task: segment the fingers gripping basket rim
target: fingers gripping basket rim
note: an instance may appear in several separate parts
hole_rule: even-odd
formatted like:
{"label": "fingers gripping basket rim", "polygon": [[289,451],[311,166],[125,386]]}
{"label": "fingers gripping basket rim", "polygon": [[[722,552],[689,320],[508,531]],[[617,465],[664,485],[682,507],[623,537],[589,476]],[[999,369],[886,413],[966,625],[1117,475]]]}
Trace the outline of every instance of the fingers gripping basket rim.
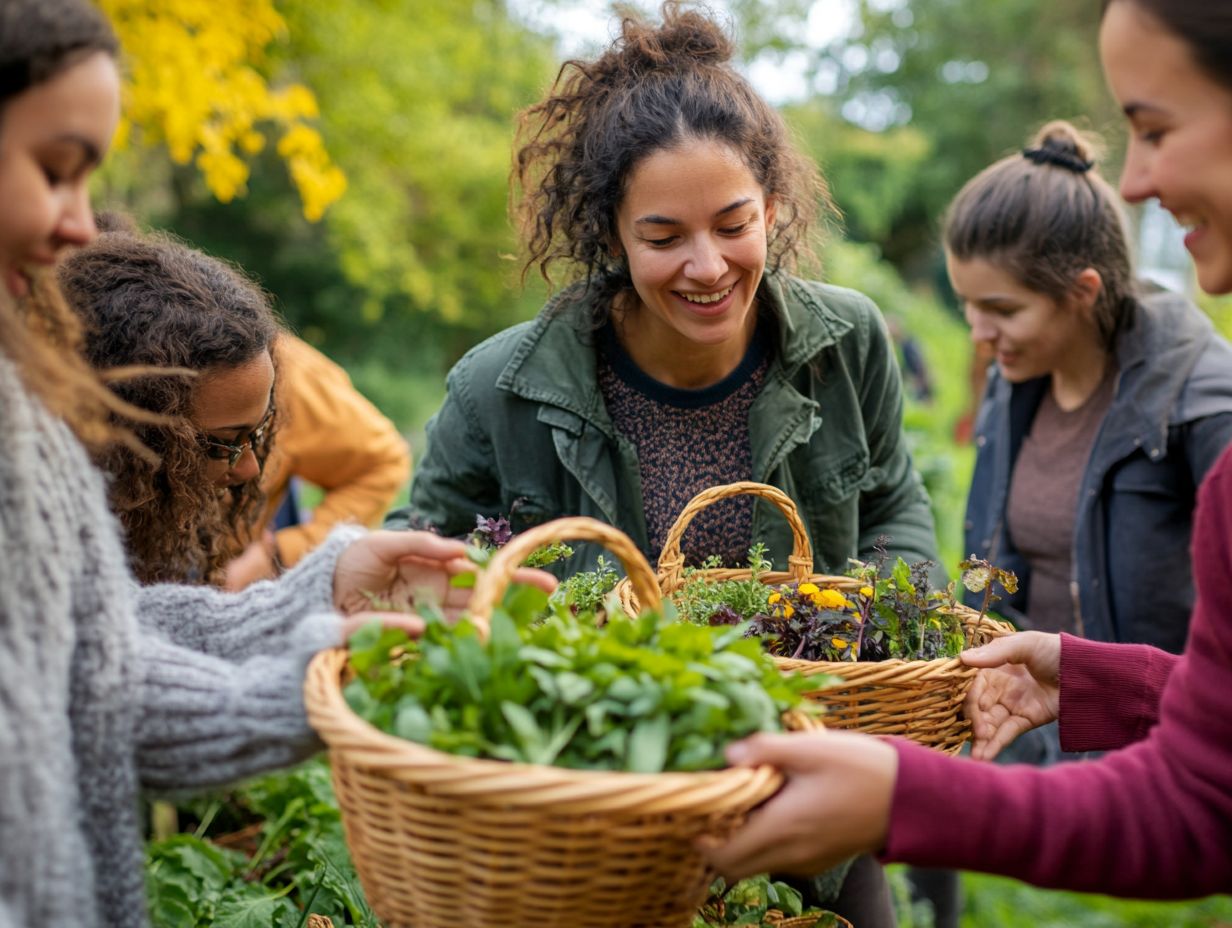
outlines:
{"label": "fingers gripping basket rim", "polygon": [[[977,671],[956,658],[911,661],[855,662],[807,661],[775,657],[782,671],[839,678],[839,683],[808,695],[826,706],[825,727],[860,731],[871,734],[901,736],[947,753],[957,753],[969,737],[969,724],[962,714],[962,703]],[[745,494],[768,500],[780,510],[791,526],[794,544],[788,571],[766,572],[758,578],[769,586],[808,581],[850,594],[861,585],[853,578],[811,573],[814,561],[806,530],[795,503],[779,489],[751,481],[709,488],[690,500],[667,535],[656,578],[663,597],[671,597],[685,582],[680,544],[687,526],[701,510],[719,500]],[[1008,624],[984,616],[961,604],[951,610],[960,616],[974,646],[1014,631]],[[631,582],[621,581],[617,588],[623,608],[632,615],[637,613],[641,595]],[[708,580],[750,579],[750,569],[725,569],[698,571]]]}
{"label": "fingers gripping basket rim", "polygon": [[[540,928],[627,928],[631,925],[673,927],[687,925],[713,877],[691,844],[695,836],[734,827],[745,813],[778,790],[782,776],[770,768],[734,768],[696,773],[643,774],[578,770],[459,757],[385,734],[356,716],[340,691],[347,651],[340,648],[319,653],[311,662],[304,687],[309,720],[328,746],[348,844],[372,908],[388,927],[453,928],[460,924],[533,924]],[[613,528],[591,519],[569,519],[545,524],[520,535],[494,556],[475,589],[476,627],[485,635],[488,618],[521,560],[539,545],[563,540],[597,540],[610,548],[650,602],[658,596],[650,569],[631,541]]]}

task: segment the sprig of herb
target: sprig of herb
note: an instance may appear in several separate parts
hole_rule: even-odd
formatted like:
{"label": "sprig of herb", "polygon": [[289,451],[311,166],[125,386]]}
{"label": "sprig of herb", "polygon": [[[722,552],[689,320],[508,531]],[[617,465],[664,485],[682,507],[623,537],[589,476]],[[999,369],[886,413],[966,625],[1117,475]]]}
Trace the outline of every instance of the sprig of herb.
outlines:
{"label": "sprig of herb", "polygon": [[707,579],[704,572],[722,567],[721,559],[716,556],[706,559],[699,568],[685,568],[683,586],[671,598],[685,621],[700,625],[736,625],[767,611],[770,589],[759,579],[774,566],[766,556],[765,544],[758,542],[750,548],[747,562],[750,573],[749,579],[713,581]]}

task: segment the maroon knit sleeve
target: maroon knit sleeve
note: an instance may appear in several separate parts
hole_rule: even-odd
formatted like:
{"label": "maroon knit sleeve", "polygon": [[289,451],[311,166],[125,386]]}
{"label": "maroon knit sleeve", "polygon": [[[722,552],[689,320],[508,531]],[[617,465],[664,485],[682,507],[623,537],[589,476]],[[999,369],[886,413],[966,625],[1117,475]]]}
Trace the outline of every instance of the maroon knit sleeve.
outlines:
{"label": "maroon knit sleeve", "polygon": [[[895,740],[899,765],[884,858],[922,865],[986,871],[1012,876],[1041,886],[1149,898],[1185,898],[1232,891],[1232,537],[1232,458],[1226,452],[1202,485],[1194,529],[1194,570],[1198,596],[1186,650],[1167,676],[1155,726],[1140,700],[1135,723],[1149,726],[1146,737],[1099,760],[1046,767],[1001,766],[942,756],[915,745]],[[1148,675],[1161,675],[1160,668],[1145,668]],[[1128,670],[1116,671],[1123,686]],[[1117,708],[1103,718],[1121,718]]]}
{"label": "maroon knit sleeve", "polygon": [[1143,739],[1158,720],[1160,703],[1165,684],[1180,657],[1146,645],[1121,645],[1090,641],[1062,633],[1060,709],[1059,722],[1061,745],[1064,750],[1074,752],[1116,749]]}

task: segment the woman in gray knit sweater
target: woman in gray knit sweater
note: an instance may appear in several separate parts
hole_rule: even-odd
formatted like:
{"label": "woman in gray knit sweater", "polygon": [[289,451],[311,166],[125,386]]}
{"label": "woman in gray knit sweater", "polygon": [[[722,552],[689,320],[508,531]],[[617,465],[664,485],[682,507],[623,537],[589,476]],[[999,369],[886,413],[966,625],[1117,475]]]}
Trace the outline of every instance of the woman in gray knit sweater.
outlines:
{"label": "woman in gray knit sweater", "polygon": [[416,533],[372,533],[344,526],[284,578],[229,595],[207,587],[137,586],[129,572],[101,479],[85,450],[132,438],[113,426],[113,413],[132,414],[93,374],[79,353],[79,329],[51,280],[50,266],[64,246],[87,243],[95,234],[85,184],[116,129],[119,93],[115,40],[107,23],[86,0],[5,0],[0,5],[0,483],[0,928],[145,925],[141,841],[136,814],[138,789],[181,789],[212,785],[292,762],[320,747],[305,721],[300,681],[312,653],[337,642],[364,618],[365,590],[397,603],[427,593],[454,613],[465,604],[465,592],[449,587],[447,575],[467,569],[460,544]]}

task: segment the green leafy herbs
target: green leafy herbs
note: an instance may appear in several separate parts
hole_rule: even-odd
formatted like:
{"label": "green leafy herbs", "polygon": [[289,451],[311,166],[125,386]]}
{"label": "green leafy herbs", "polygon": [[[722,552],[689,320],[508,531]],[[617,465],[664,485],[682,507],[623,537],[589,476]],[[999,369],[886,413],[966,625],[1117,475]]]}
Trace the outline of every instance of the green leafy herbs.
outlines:
{"label": "green leafy herbs", "polygon": [[180,811],[181,822],[195,823],[195,831],[148,842],[146,882],[151,921],[156,926],[259,926],[263,928],[304,928],[309,912],[331,918],[333,924],[379,928],[367,903],[347,850],[327,766],[319,759],[226,793],[186,802]]}
{"label": "green leafy herbs", "polygon": [[781,675],[756,641],[744,637],[744,628],[699,627],[675,621],[673,616],[648,613],[634,620],[617,615],[600,627],[592,614],[575,614],[563,603],[550,604],[541,589],[514,585],[492,617],[490,636],[485,643],[468,620],[451,625],[431,616],[422,639],[413,643],[400,633],[370,626],[351,638],[352,680],[343,689],[351,709],[384,731],[454,754],[575,768],[646,772],[703,770],[722,767],[724,745],[757,731],[780,731],[783,712],[803,705],[802,692],[816,687],[806,679]]}
{"label": "green leafy herbs", "polygon": [[600,554],[597,559],[597,565],[594,570],[577,573],[563,580],[552,595],[551,602],[566,605],[576,613],[596,613],[605,608],[605,601],[619,581],[619,575],[615,568]]}
{"label": "green leafy herbs", "polygon": [[723,928],[727,926],[755,926],[772,925],[783,919],[807,915],[816,917],[815,928],[836,928],[843,923],[832,913],[817,909],[804,909],[801,893],[788,884],[776,881],[765,875],[759,875],[742,880],[728,887],[720,877],[711,885],[708,897],[693,920],[692,928]]}
{"label": "green leafy herbs", "polygon": [[706,578],[706,571],[722,568],[721,560],[717,556],[706,559],[699,568],[685,568],[683,586],[671,598],[684,620],[697,625],[735,625],[767,611],[771,589],[761,582],[760,577],[772,568],[763,543],[758,542],[749,549],[748,564],[750,575],[749,579],[712,581]]}

